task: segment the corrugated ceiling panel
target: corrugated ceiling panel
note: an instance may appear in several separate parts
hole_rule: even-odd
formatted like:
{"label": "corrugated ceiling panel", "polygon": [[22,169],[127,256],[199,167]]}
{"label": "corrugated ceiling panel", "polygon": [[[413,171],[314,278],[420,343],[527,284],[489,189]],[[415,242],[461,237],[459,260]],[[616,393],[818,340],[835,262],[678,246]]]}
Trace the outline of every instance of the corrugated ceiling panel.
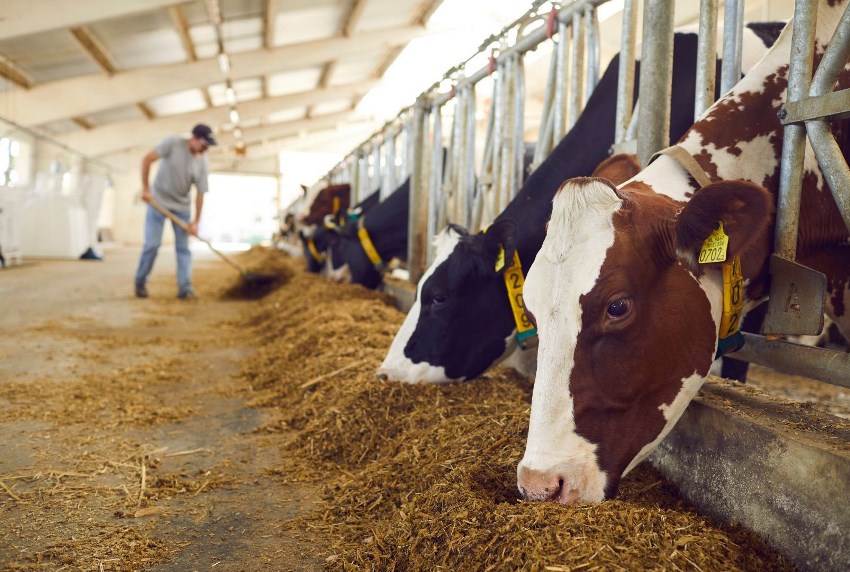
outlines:
{"label": "corrugated ceiling panel", "polygon": [[414,17],[413,11],[419,8],[422,4],[422,0],[369,0],[366,5],[357,31],[370,31],[402,26],[410,25]]}
{"label": "corrugated ceiling panel", "polygon": [[304,107],[286,109],[267,115],[264,119],[264,124],[272,124],[293,121],[301,119],[305,116],[306,110]]}
{"label": "corrugated ceiling panel", "polygon": [[101,41],[108,52],[116,61],[121,69],[167,64],[185,61],[188,57],[184,50],[179,36],[166,10],[160,10],[93,24],[89,27],[97,38]]}
{"label": "corrugated ceiling panel", "polygon": [[313,116],[319,116],[343,111],[351,109],[352,101],[350,100],[341,100],[337,101],[319,103],[312,107]]}
{"label": "corrugated ceiling panel", "polygon": [[45,82],[94,73],[98,73],[102,70],[86,53],[67,30],[57,31],[31,35],[0,42],[0,53],[30,74],[38,82]]}
{"label": "corrugated ceiling panel", "polygon": [[152,99],[145,103],[158,115],[164,116],[201,110],[207,107],[201,91],[197,89],[178,92]]}
{"label": "corrugated ceiling panel", "polygon": [[276,19],[274,44],[277,46],[310,41],[333,37],[339,33],[343,15],[341,7],[330,5],[316,5],[302,10],[282,12],[278,14]]}
{"label": "corrugated ceiling panel", "polygon": [[311,67],[299,70],[270,75],[267,80],[267,86],[268,94],[272,97],[289,93],[295,93],[303,91],[307,91],[316,87],[321,75],[322,67]]}
{"label": "corrugated ceiling panel", "polygon": [[330,79],[330,85],[339,85],[357,82],[371,78],[386,59],[387,55],[385,51],[381,51],[373,54],[339,60],[335,66]]}

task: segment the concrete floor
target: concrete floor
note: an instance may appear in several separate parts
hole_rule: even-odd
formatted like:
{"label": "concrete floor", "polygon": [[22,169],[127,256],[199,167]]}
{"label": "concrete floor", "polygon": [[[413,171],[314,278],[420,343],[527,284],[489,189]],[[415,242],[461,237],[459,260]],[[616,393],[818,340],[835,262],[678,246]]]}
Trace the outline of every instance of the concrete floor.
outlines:
{"label": "concrete floor", "polygon": [[[268,436],[254,431],[272,420],[275,412],[249,407],[250,391],[239,377],[240,363],[252,350],[236,329],[221,328],[222,320],[237,320],[248,303],[219,301],[209,294],[202,277],[232,271],[204,247],[195,251],[195,285],[201,300],[193,302],[176,301],[174,247],[163,247],[149,283],[150,298],[142,300],[133,297],[133,278],[139,249],[108,248],[103,261],[27,259],[23,265],[0,270],[0,389],[0,517],[7,531],[0,535],[0,569],[37,569],[33,557],[49,553],[60,563],[56,547],[74,541],[69,553],[73,569],[132,569],[131,548],[113,558],[97,557],[103,529],[118,537],[129,530],[173,547],[168,558],[144,569],[171,570],[320,570],[313,546],[284,531],[288,520],[313,506],[315,492],[309,487],[282,483],[274,472],[286,464],[280,452],[284,434]],[[147,467],[148,488],[160,477],[190,483],[216,478],[227,486],[209,486],[192,494],[169,494],[140,503],[131,500],[145,491],[137,469],[140,462]],[[145,518],[118,517],[150,503],[164,512]],[[114,379],[120,390],[92,394],[90,385]],[[144,388],[126,381],[133,375],[142,376]],[[192,452],[171,457],[167,453]]]}

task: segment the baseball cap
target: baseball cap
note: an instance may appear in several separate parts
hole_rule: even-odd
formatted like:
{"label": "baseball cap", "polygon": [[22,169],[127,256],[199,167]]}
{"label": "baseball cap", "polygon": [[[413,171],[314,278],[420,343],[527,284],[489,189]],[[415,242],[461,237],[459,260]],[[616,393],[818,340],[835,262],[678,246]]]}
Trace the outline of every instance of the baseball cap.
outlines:
{"label": "baseball cap", "polygon": [[208,126],[204,124],[197,124],[192,130],[192,135],[199,139],[204,140],[208,146],[218,145],[212,134],[212,129]]}

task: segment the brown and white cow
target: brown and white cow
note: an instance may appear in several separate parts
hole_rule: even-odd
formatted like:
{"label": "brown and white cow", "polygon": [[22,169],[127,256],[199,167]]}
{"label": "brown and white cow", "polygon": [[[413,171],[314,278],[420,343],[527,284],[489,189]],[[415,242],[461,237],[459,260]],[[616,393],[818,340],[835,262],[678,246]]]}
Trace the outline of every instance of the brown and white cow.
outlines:
{"label": "brown and white cow", "polygon": [[329,214],[337,215],[346,211],[350,205],[350,194],[351,188],[348,183],[330,185],[320,190],[310,205],[307,213],[299,213],[298,218],[298,222],[304,225],[308,225],[321,224],[325,216]]}
{"label": "brown and white cow", "polygon": [[[678,161],[663,155],[619,189],[602,178],[569,179],[555,196],[544,243],[527,275],[524,291],[526,307],[534,315],[539,337],[538,361],[525,454],[518,467],[518,489],[529,500],[597,502],[615,495],[622,476],[648,455],[673,426],[704,381],[717,351],[722,307],[721,264],[698,264],[696,258],[704,241],[721,221],[729,238],[728,257],[740,256],[745,284],[745,309],[763,300],[768,292],[768,264],[773,242],[782,132],[777,116],[784,99],[791,48],[790,24],[759,64],[688,131],[679,143],[698,163],[711,182],[701,188]],[[850,247],[846,229],[812,153],[808,148],[798,240],[798,260],[828,274],[828,314],[846,332],[850,331],[850,315],[843,302],[850,299]],[[819,53],[834,31],[847,1],[823,0],[819,6],[817,33]],[[846,68],[838,88],[850,86],[850,73]]]}

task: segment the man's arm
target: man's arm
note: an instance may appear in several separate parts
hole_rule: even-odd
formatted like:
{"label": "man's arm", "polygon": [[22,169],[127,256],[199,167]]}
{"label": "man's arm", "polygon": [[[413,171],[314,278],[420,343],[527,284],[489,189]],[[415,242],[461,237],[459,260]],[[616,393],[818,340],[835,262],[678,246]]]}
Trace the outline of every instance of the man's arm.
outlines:
{"label": "man's arm", "polygon": [[204,199],[204,193],[196,192],[195,210],[195,214],[194,218],[191,223],[189,229],[191,234],[197,236],[198,228],[202,210]]}
{"label": "man's arm", "polygon": [[161,157],[156,152],[152,150],[145,155],[142,161],[141,171],[142,185],[142,200],[146,202],[150,202],[152,195],[149,186],[149,178],[150,166]]}

